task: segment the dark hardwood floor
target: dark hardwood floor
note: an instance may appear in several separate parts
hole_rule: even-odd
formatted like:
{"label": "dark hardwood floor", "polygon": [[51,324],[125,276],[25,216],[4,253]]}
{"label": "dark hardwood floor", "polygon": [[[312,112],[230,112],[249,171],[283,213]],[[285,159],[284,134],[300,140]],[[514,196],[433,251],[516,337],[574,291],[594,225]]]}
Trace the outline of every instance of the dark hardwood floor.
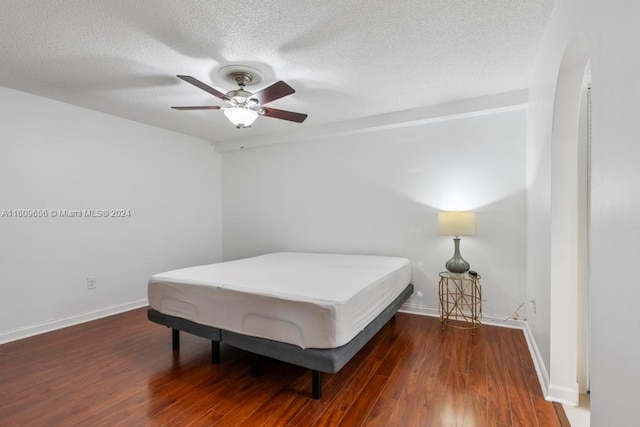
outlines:
{"label": "dark hardwood floor", "polygon": [[133,311],[0,346],[0,426],[315,426],[560,426],[553,404],[544,400],[522,331],[484,325],[473,338],[469,331],[449,328],[443,332],[437,318],[399,313],[338,374],[323,374],[323,399],[311,400],[311,376],[308,370],[274,360],[262,358],[260,378],[251,378],[251,357],[247,353],[222,344],[220,365],[210,363],[210,341],[181,333],[181,350],[174,352],[171,348],[171,330],[146,320],[146,308]]}

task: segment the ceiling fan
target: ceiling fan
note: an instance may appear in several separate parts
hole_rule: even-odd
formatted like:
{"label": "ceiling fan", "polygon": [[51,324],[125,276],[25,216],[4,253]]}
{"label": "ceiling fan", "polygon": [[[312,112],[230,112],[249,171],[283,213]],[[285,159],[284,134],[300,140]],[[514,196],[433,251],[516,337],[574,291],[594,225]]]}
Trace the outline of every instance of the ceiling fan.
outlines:
{"label": "ceiling fan", "polygon": [[307,118],[307,114],[292,112],[263,106],[266,104],[296,92],[294,89],[283,81],[279,81],[255,93],[245,90],[245,86],[253,81],[254,77],[249,71],[234,71],[229,73],[229,77],[238,84],[239,88],[225,93],[219,91],[193,77],[185,75],[177,75],[177,77],[201,89],[226,102],[229,106],[200,106],[170,107],[177,110],[222,110],[227,118],[238,128],[249,128],[259,115],[301,123]]}

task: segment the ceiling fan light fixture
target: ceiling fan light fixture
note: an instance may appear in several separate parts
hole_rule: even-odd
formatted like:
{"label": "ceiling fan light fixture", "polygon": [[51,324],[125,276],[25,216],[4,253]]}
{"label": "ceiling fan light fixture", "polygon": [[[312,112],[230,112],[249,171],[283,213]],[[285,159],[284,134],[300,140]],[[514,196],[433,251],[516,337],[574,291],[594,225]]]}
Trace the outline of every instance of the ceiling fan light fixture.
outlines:
{"label": "ceiling fan light fixture", "polygon": [[239,128],[247,127],[251,126],[258,116],[258,112],[247,108],[239,107],[232,107],[228,108],[224,108],[224,113],[228,120],[232,123]]}
{"label": "ceiling fan light fixture", "polygon": [[179,110],[222,110],[227,118],[238,128],[245,128],[250,127],[260,114],[267,117],[301,123],[307,118],[307,114],[292,112],[269,107],[262,107],[266,104],[295,93],[294,89],[283,81],[278,81],[255,93],[244,90],[245,85],[255,81],[254,75],[246,70],[239,70],[229,74],[240,88],[224,93],[191,76],[185,75],[176,75],[182,80],[226,102],[229,106],[202,106],[170,107]]}

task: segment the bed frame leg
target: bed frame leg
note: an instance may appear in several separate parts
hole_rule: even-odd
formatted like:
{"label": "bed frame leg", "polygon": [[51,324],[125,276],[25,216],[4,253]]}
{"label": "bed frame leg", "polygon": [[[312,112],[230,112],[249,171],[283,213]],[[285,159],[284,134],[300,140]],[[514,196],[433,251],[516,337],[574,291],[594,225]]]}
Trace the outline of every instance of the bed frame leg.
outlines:
{"label": "bed frame leg", "polygon": [[212,356],[211,363],[214,364],[219,364],[220,362],[220,342],[218,341],[212,340]]}
{"label": "bed frame leg", "polygon": [[179,336],[180,331],[177,329],[172,328],[172,346],[173,350],[179,350],[180,346],[180,334]]}
{"label": "bed frame leg", "polygon": [[259,355],[253,352],[252,357],[252,378],[256,378],[260,376]]}
{"label": "bed frame leg", "polygon": [[320,399],[321,397],[321,381],[320,372],[316,370],[312,370],[312,395],[313,399]]}

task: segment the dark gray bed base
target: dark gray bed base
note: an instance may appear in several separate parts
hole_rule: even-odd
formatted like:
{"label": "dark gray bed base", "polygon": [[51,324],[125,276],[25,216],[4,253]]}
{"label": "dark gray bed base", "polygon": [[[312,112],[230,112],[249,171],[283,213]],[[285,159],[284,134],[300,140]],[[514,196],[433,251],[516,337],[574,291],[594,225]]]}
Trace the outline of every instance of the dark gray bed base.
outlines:
{"label": "dark gray bed base", "polygon": [[302,349],[298,346],[256,337],[249,336],[199,324],[185,319],[163,314],[153,309],[148,309],[148,319],[152,321],[172,328],[173,350],[179,349],[179,330],[212,340],[212,363],[220,363],[220,341],[224,341],[230,345],[253,353],[252,376],[259,376],[258,354],[307,368],[312,370],[312,394],[314,399],[320,399],[321,393],[320,372],[331,373],[336,373],[391,319],[413,292],[413,285],[409,284],[397,298],[388,306],[354,338],[349,342],[341,347],[329,349]]}

